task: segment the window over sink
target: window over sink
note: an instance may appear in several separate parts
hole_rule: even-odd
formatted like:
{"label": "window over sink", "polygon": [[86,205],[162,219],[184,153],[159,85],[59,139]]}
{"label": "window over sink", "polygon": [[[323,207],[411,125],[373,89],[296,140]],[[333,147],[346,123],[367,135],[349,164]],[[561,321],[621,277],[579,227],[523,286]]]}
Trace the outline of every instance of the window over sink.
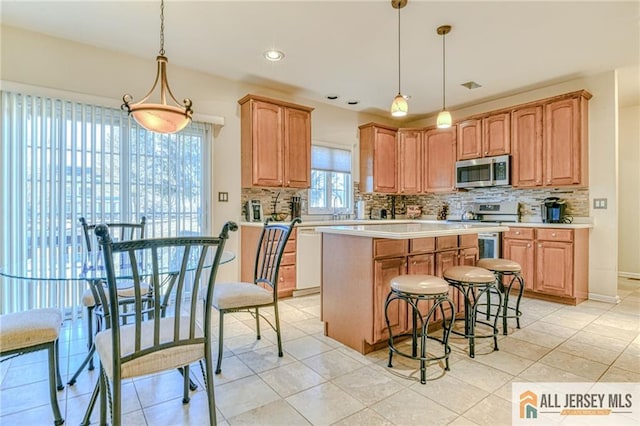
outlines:
{"label": "window over sink", "polygon": [[344,214],[352,212],[353,189],[351,171],[351,150],[327,145],[313,144],[311,151],[311,185],[308,198],[309,202],[308,209],[309,214],[332,214],[337,213]]}

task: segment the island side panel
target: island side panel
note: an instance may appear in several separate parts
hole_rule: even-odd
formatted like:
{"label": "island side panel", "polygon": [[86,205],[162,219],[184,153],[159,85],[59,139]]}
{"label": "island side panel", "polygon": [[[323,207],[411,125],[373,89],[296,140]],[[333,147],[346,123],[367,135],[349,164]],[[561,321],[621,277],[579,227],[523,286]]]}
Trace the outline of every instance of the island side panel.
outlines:
{"label": "island side panel", "polygon": [[365,340],[373,340],[373,269],[372,238],[329,234],[323,233],[322,292],[322,317],[325,323],[325,335],[334,339],[362,353],[367,352]]}

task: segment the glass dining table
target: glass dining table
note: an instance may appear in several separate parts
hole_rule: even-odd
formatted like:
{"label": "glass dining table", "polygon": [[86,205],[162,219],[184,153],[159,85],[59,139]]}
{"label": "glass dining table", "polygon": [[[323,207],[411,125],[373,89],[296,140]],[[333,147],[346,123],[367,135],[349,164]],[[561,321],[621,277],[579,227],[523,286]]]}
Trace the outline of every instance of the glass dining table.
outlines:
{"label": "glass dining table", "polygon": [[[0,276],[9,279],[13,279],[28,282],[47,282],[52,284],[65,282],[86,282],[91,289],[91,282],[101,281],[106,282],[106,272],[103,266],[102,252],[93,252],[77,267],[51,268],[33,267],[27,263],[18,262],[0,266]],[[170,283],[172,278],[178,271],[181,266],[179,262],[175,262],[176,257],[165,257],[166,262],[157,266],[159,275],[167,277],[165,282]],[[79,375],[89,362],[95,352],[95,348],[92,344],[87,355],[67,384],[73,385]],[[88,420],[98,395],[98,383],[96,383],[85,417],[82,424],[88,424]],[[126,279],[132,277],[132,268],[120,266],[116,271],[117,278],[124,279],[126,285]],[[153,272],[150,265],[139,265],[137,272],[140,277],[151,276]],[[221,256],[220,265],[234,261],[235,253],[225,250]],[[206,269],[212,267],[215,249],[207,255],[204,268]],[[195,269],[197,265],[195,257],[188,262],[187,270]],[[198,386],[191,381],[191,390],[195,390]]]}

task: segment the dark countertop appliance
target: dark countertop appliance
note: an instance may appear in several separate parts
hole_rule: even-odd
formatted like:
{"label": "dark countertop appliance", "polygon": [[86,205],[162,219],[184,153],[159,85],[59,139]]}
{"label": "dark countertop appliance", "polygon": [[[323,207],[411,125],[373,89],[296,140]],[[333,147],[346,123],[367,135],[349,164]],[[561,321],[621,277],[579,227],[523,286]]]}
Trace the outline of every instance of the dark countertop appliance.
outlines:
{"label": "dark countertop appliance", "polygon": [[561,199],[557,197],[547,197],[541,205],[541,217],[543,223],[564,223],[566,216],[566,201]]}

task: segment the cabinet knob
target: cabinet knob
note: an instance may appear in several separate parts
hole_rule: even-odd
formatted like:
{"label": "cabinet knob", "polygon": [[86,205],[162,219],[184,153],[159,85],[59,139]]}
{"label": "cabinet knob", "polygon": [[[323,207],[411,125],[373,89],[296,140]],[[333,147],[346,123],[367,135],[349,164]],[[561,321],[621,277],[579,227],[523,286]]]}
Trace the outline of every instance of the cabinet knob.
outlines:
{"label": "cabinet knob", "polygon": [[415,261],[413,261],[412,264],[415,265],[418,263]]}
{"label": "cabinet knob", "polygon": [[527,248],[530,248],[531,246],[531,245],[529,242],[527,245]]}
{"label": "cabinet knob", "polygon": [[516,236],[517,235],[520,235],[520,231],[515,231]]}
{"label": "cabinet knob", "polygon": [[538,247],[541,248],[542,248],[542,244],[538,244]]}
{"label": "cabinet knob", "polygon": [[547,183],[550,183],[551,181],[551,179],[547,179]]}
{"label": "cabinet knob", "polygon": [[487,155],[490,153],[487,151],[486,150],[484,154]]}
{"label": "cabinet knob", "polygon": [[552,233],[551,235],[552,237],[556,237],[556,233]]}

